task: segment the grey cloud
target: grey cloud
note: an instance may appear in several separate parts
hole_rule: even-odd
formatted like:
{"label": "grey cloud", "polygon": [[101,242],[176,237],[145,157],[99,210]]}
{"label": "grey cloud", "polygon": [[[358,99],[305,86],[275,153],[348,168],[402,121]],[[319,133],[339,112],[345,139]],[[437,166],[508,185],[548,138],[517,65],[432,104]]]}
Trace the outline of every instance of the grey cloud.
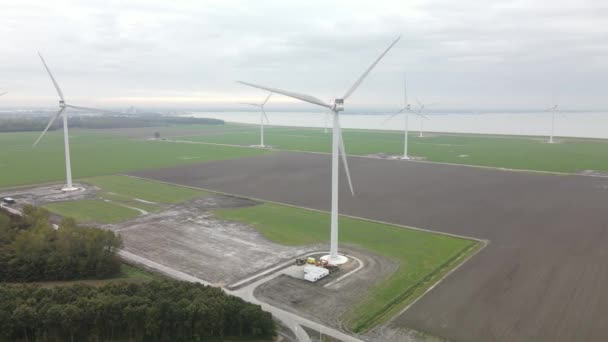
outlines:
{"label": "grey cloud", "polygon": [[12,91],[0,100],[0,106],[54,105],[53,90],[36,56],[36,50],[41,49],[67,95],[81,100],[119,106],[127,104],[121,98],[147,98],[145,105],[164,107],[205,107],[210,103],[230,107],[234,99],[259,96],[259,92],[235,84],[233,80],[242,79],[294,90],[310,92],[319,97],[339,96],[395,35],[402,34],[402,40],[378,67],[353,99],[353,107],[397,106],[400,100],[402,71],[408,71],[412,93],[457,107],[525,108],[542,106],[554,88],[566,94],[573,107],[579,104],[594,108],[604,108],[603,84],[608,72],[608,6],[601,1],[532,0],[520,1],[435,0],[395,1],[309,1],[296,3],[281,1],[108,1],[60,1],[47,3],[28,0],[5,4],[0,14],[0,39],[6,48],[0,56],[0,88]]}

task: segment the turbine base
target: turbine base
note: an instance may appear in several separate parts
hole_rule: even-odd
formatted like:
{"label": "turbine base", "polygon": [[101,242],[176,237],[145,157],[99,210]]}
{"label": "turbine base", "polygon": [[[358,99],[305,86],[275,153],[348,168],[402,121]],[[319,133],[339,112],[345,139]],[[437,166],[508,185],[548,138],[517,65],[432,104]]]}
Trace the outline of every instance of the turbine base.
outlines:
{"label": "turbine base", "polygon": [[412,159],[408,156],[401,156],[391,155],[393,156],[389,156],[386,158],[393,160],[408,160]]}
{"label": "turbine base", "polygon": [[68,192],[80,190],[80,188],[74,187],[65,187],[61,189],[61,191],[66,192]]}
{"label": "turbine base", "polygon": [[332,259],[331,255],[325,255],[320,258],[322,261],[326,261],[330,264],[335,265],[340,265],[344,264],[349,261],[348,257],[347,257],[343,255],[337,255],[337,257],[333,258]]}

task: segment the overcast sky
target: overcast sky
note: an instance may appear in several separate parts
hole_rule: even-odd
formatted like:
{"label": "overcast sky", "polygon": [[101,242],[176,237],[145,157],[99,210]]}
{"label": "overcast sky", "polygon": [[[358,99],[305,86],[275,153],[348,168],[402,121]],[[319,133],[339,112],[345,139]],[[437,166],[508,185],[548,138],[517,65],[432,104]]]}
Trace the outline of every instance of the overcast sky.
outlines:
{"label": "overcast sky", "polygon": [[[370,108],[398,108],[403,102],[403,73],[407,72],[409,94],[426,102],[439,102],[438,107],[484,109],[523,109],[548,107],[554,91],[562,107],[573,109],[608,109],[606,90],[608,68],[608,1],[545,0],[501,1],[484,0],[318,1],[189,1],[65,1],[19,0],[0,3],[0,92],[10,91],[0,98],[0,107],[56,107],[57,97],[36,53],[42,53],[62,88],[67,100],[75,104],[111,107],[184,108],[238,108],[233,102],[261,100],[265,93],[236,84],[235,79],[311,94],[323,99],[342,96],[358,76],[397,35],[403,38],[377,67],[346,105],[352,110]],[[270,110],[287,108],[313,110],[313,106],[293,102],[276,95],[268,106]]]}

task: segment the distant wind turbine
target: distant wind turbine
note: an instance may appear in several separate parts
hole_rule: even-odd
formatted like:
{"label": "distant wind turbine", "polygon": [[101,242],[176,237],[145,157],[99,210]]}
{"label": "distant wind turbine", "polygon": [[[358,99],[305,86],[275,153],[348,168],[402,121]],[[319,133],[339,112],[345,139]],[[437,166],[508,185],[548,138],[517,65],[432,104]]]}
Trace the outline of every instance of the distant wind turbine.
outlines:
{"label": "distant wind turbine", "polygon": [[338,196],[339,174],[339,157],[341,154],[352,196],[354,192],[348,166],[342,132],[339,121],[339,112],[344,111],[344,101],[350,97],[377,64],[399,40],[398,36],[365,71],[347,91],[342,98],[335,99],[327,103],[320,99],[312,96],[240,81],[239,83],[249,86],[280,94],[320,106],[327,108],[332,112],[333,119],[332,142],[332,172],[331,205],[331,223],[330,254],[321,258],[333,264],[342,264],[348,261],[347,257],[338,254]]}
{"label": "distant wind turbine", "polygon": [[[429,118],[421,113],[426,109],[426,105],[419,100],[421,99],[416,98],[417,104],[418,104],[418,108],[415,114],[419,116],[420,127],[419,132],[419,137],[422,138],[423,136],[423,126],[424,120],[428,120]],[[436,103],[431,104],[432,105]]]}
{"label": "distant wind turbine", "polygon": [[68,122],[68,117],[66,111],[69,108],[105,113],[114,113],[112,112],[106,111],[99,109],[71,105],[66,103],[62,92],[41,54],[39,52],[38,54],[57,92],[60,99],[59,102],[59,109],[57,113],[52,116],[47,126],[33,145],[35,147],[57,118],[63,114],[63,124],[64,142],[65,154],[66,176],[66,186],[60,190],[65,191],[71,191],[78,190],[78,188],[73,187],[72,180],[70,157]]}
{"label": "distant wind turbine", "polygon": [[557,103],[556,105],[555,97],[554,95],[553,100],[553,106],[545,110],[546,112],[550,112],[551,114],[551,127],[549,139],[548,143],[554,143],[554,138],[555,120],[555,116],[559,113],[559,109]]}
{"label": "distant wind turbine", "polygon": [[241,104],[253,106],[259,108],[261,112],[260,117],[260,147],[265,147],[264,142],[264,121],[265,119],[268,124],[270,122],[269,121],[265,111],[264,107],[267,102],[272,95],[272,91],[262,103],[239,103]]}
{"label": "distant wind turbine", "polygon": [[388,117],[384,122],[384,124],[396,116],[400,114],[404,114],[404,150],[402,159],[406,160],[410,159],[408,155],[408,140],[409,128],[408,130],[409,122],[409,114],[412,113],[420,117],[420,120],[428,118],[420,113],[420,111],[414,112],[411,109],[411,104],[409,104],[407,94],[407,85],[406,76],[404,73],[404,107],[397,112]]}

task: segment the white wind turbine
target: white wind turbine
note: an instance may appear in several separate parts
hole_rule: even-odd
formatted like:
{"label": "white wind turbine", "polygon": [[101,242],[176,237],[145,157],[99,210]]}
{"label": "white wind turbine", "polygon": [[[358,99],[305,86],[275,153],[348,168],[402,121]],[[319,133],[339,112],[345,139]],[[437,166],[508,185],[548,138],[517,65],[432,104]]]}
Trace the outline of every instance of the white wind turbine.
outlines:
{"label": "white wind turbine", "polygon": [[69,108],[99,112],[108,113],[112,113],[110,112],[98,109],[78,106],[71,105],[66,103],[62,92],[40,53],[38,53],[41,60],[59,96],[59,109],[57,113],[52,116],[47,126],[33,145],[35,147],[57,118],[63,114],[63,123],[64,143],[65,153],[66,175],[66,186],[60,190],[65,191],[71,191],[78,190],[78,188],[73,187],[72,180],[70,157],[69,141],[68,122],[67,114],[63,113]]}
{"label": "white wind turbine", "polygon": [[[426,105],[421,102],[417,97],[416,100],[418,104],[418,109],[415,113],[419,118],[420,127],[419,132],[419,137],[422,138],[423,136],[423,126],[424,120],[430,119],[426,116],[422,114],[426,107]],[[432,105],[435,103],[431,104]]]}
{"label": "white wind turbine", "polygon": [[261,104],[255,103],[239,103],[241,104],[250,105],[255,107],[260,108],[261,113],[260,116],[260,147],[265,147],[264,142],[264,121],[265,119],[268,124],[270,122],[269,121],[265,111],[264,107],[267,102],[272,95],[272,91],[267,97]]}
{"label": "white wind turbine", "polygon": [[[410,159],[408,155],[408,145],[409,123],[409,114],[412,113],[411,107],[408,101],[407,92],[407,87],[406,76],[404,73],[404,106],[402,109],[388,117],[384,122],[385,123],[393,118],[399,114],[404,114],[404,150],[402,159],[406,160]],[[421,118],[419,120],[425,119],[429,119],[421,113],[421,110],[413,113]]]}
{"label": "white wind turbine", "polygon": [[330,247],[330,254],[321,258],[332,264],[342,264],[348,261],[347,257],[338,254],[338,196],[339,174],[339,155],[341,154],[351,192],[354,196],[354,192],[350,176],[342,134],[339,121],[339,112],[344,110],[344,101],[349,98],[360,85],[366,77],[377,64],[398,41],[401,37],[397,37],[365,71],[348,90],[342,98],[333,99],[333,103],[327,103],[320,99],[312,96],[268,87],[240,81],[242,84],[291,97],[297,99],[313,104],[327,108],[331,110],[333,118],[332,141],[332,173],[331,206],[331,224]]}
{"label": "white wind turbine", "polygon": [[545,110],[546,112],[550,112],[551,114],[551,127],[549,139],[548,143],[554,143],[554,138],[555,120],[555,116],[559,113],[559,109],[554,96],[553,101],[553,106]]}

